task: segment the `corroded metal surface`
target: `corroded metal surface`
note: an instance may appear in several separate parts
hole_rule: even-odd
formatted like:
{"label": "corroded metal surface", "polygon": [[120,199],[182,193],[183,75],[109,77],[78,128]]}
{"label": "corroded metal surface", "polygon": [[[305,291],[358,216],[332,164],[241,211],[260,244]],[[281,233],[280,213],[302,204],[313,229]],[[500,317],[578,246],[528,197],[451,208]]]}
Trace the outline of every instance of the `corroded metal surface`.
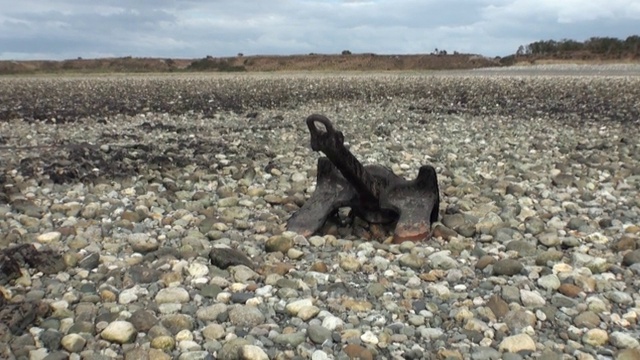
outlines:
{"label": "corroded metal surface", "polygon": [[396,175],[387,167],[377,165],[363,166],[358,160],[344,145],[344,137],[341,132],[335,130],[330,120],[322,115],[314,114],[305,119],[311,135],[311,148],[327,155],[318,160],[317,183],[316,190],[309,200],[290,218],[287,224],[287,229],[308,236],[317,232],[331,215],[335,214],[341,207],[350,207],[355,215],[372,224],[383,224],[396,223],[393,240],[397,243],[405,241],[419,241],[430,237],[431,224],[438,220],[439,204],[439,191],[435,169],[429,165],[422,166],[416,179],[410,181]]}

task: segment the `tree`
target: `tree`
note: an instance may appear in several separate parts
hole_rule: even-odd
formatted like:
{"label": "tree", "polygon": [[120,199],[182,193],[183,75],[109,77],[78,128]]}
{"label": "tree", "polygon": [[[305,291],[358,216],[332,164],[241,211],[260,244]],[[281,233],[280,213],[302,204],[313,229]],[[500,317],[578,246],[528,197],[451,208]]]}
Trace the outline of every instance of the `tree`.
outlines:
{"label": "tree", "polygon": [[350,55],[352,54],[351,51],[347,50],[343,50],[341,54],[344,55]]}

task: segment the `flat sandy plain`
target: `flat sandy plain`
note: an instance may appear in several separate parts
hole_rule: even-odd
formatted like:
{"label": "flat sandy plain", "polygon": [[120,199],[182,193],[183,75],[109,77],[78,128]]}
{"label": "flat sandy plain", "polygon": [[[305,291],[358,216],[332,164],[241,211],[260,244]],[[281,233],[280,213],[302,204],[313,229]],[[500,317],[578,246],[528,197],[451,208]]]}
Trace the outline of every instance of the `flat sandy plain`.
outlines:
{"label": "flat sandy plain", "polygon": [[[0,77],[0,250],[19,244],[34,244],[38,251],[54,251],[47,265],[21,263],[22,275],[16,278],[0,277],[4,298],[0,319],[0,353],[2,358],[95,359],[112,358],[253,359],[638,359],[640,331],[640,66],[634,65],[568,66],[563,65],[430,73],[303,73]],[[424,163],[437,168],[442,203],[433,238],[421,243],[388,244],[364,222],[342,218],[327,224],[319,234],[307,238],[285,231],[286,220],[314,192],[317,155],[310,148],[304,118],[313,113],[325,114],[343,134],[351,150],[365,164],[381,164],[410,179]]]}

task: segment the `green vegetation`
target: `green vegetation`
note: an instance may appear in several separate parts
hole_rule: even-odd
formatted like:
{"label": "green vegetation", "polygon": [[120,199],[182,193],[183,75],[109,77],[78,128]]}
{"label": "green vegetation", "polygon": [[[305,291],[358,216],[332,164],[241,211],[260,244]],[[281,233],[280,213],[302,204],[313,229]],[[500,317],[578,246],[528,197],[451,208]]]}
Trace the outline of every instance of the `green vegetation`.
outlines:
{"label": "green vegetation", "polygon": [[623,40],[611,37],[592,37],[583,42],[569,39],[564,39],[559,41],[551,40],[542,40],[531,43],[527,45],[521,45],[516,52],[516,56],[531,55],[550,55],[567,53],[586,52],[594,54],[612,56],[640,56],[640,36],[636,35],[632,35]]}
{"label": "green vegetation", "polygon": [[245,66],[241,65],[233,65],[229,59],[215,58],[208,56],[202,59],[193,61],[186,69],[188,71],[209,71],[232,72],[242,72],[246,71]]}

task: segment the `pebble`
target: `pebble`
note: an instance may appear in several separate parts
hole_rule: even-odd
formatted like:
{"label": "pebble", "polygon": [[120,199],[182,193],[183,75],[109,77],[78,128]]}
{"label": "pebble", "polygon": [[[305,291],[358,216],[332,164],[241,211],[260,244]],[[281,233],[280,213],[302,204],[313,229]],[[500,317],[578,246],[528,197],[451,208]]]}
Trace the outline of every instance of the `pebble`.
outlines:
{"label": "pebble", "polygon": [[322,344],[331,338],[331,330],[330,330],[322,326],[323,325],[311,324],[307,330],[308,338],[313,342],[317,344]]}
{"label": "pebble", "polygon": [[549,274],[549,275],[545,275],[540,277],[537,281],[538,284],[545,289],[549,291],[555,290],[559,289],[562,284],[556,274]]}
{"label": "pebble", "polygon": [[61,239],[62,235],[60,232],[56,231],[52,231],[52,232],[43,233],[37,237],[37,241],[43,244],[48,244],[52,243],[57,242]]}
{"label": "pebble", "polygon": [[245,345],[241,347],[240,353],[241,359],[246,360],[269,360],[269,357],[265,351],[261,348],[257,346],[253,345]]}
{"label": "pebble", "polygon": [[506,337],[500,342],[498,350],[511,353],[517,353],[521,351],[535,351],[536,347],[535,343],[531,337],[527,334],[522,333],[520,334],[514,335]]}
{"label": "pebble", "polygon": [[117,343],[122,344],[132,342],[135,338],[137,334],[135,327],[130,322],[124,321],[115,321],[108,324],[100,334],[103,339]]}
{"label": "pebble", "polygon": [[537,292],[525,290],[520,290],[520,296],[522,304],[526,307],[539,307],[545,305],[546,302],[544,298],[539,294]]}
{"label": "pebble", "polygon": [[286,309],[289,314],[293,316],[295,316],[304,308],[313,306],[313,302],[312,299],[306,298],[308,299],[302,299],[290,302],[290,303],[286,305]]}
{"label": "pebble", "polygon": [[514,259],[502,259],[493,264],[493,273],[496,275],[501,275],[512,276],[518,274],[524,269],[523,263]]}
{"label": "pebble", "polygon": [[61,339],[61,344],[64,349],[71,353],[79,353],[83,349],[87,342],[81,335],[73,333],[66,335]]}
{"label": "pebble", "polygon": [[628,333],[619,331],[613,331],[609,336],[609,340],[612,345],[618,348],[623,349],[635,349],[640,348],[640,343],[639,339]]}
{"label": "pebble", "polygon": [[161,289],[155,297],[155,301],[157,304],[178,303],[186,303],[190,300],[190,296],[188,292],[184,288],[180,287],[168,287],[170,288]]}
{"label": "pebble", "polygon": [[229,310],[229,319],[231,323],[237,326],[246,327],[254,327],[261,324],[265,321],[265,316],[261,310],[254,306],[246,305],[248,306],[236,306]]}
{"label": "pebble", "polygon": [[598,328],[594,328],[588,330],[584,335],[582,339],[583,343],[596,347],[605,345],[609,341],[609,337],[606,331]]}
{"label": "pebble", "polygon": [[344,349],[345,354],[350,358],[348,359],[371,360],[375,359],[372,352],[366,348],[360,345],[356,344],[348,344]]}

